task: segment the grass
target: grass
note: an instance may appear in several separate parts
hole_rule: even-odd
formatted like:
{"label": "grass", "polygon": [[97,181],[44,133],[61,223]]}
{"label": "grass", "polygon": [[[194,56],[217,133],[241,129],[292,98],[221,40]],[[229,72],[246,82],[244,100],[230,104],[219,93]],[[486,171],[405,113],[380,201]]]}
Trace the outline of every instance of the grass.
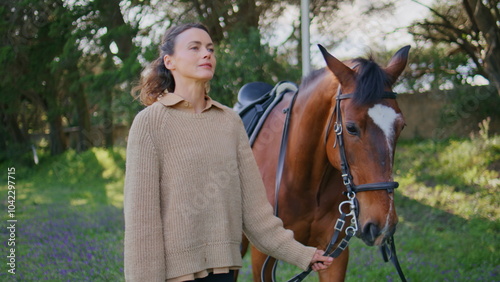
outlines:
{"label": "grass", "polygon": [[[1,164],[0,169],[5,172],[2,176],[2,184],[6,182],[8,167],[15,167],[16,206],[15,213],[17,221],[16,226],[16,275],[8,273],[9,266],[4,263],[0,264],[0,281],[7,281],[119,281],[123,280],[123,215],[122,206],[125,150],[121,148],[110,150],[95,148],[81,154],[70,151],[58,157],[42,157],[38,166],[16,166],[15,162]],[[4,223],[7,219],[7,203],[3,200],[0,204],[0,210],[5,211]],[[10,237],[8,229],[2,228],[0,234],[3,241]],[[1,186],[0,192],[7,198],[7,186]],[[9,249],[4,242],[3,253],[7,254]]]}
{"label": "grass", "polygon": [[[108,149],[95,148],[80,154],[71,151],[56,157],[41,156],[40,165],[25,165],[14,162],[1,164],[0,208],[3,225],[0,229],[0,239],[3,243],[0,259],[0,281],[123,281],[123,235],[122,194],[125,152],[123,148]],[[409,281],[500,281],[500,260],[499,250],[500,213],[499,204],[500,136],[489,137],[482,135],[468,139],[439,141],[428,140],[404,142],[399,145],[396,157],[396,179],[401,184],[396,193],[396,202],[400,223],[395,237],[400,261]],[[365,246],[360,240],[354,238],[351,242],[350,262],[346,281],[399,281],[393,265],[384,263],[377,249]],[[9,230],[3,227],[7,225],[7,171],[8,167],[15,167],[16,207],[16,275],[9,274],[7,263]],[[278,270],[278,280],[283,281],[300,272],[297,268],[282,263]],[[251,281],[251,266],[247,256],[239,281]],[[313,275],[305,281],[317,281],[317,276]]]}

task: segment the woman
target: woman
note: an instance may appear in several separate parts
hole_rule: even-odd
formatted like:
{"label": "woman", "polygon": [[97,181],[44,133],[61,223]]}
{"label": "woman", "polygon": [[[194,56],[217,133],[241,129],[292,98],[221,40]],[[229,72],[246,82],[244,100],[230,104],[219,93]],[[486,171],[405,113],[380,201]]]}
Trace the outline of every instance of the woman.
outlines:
{"label": "woman", "polygon": [[160,56],[145,72],[140,85],[140,99],[148,107],[137,115],[130,129],[127,151],[124,210],[125,218],[125,276],[127,281],[232,281],[233,270],[240,268],[242,264],[240,252],[241,237],[242,231],[257,248],[270,255],[305,269],[311,264],[314,270],[326,269],[331,263],[333,258],[322,256],[323,251],[304,246],[293,239],[293,233],[283,228],[282,221],[273,215],[272,207],[267,200],[262,180],[240,118],[233,110],[218,103],[207,96],[207,86],[214,74],[216,63],[213,44],[205,26],[198,24],[185,24],[167,30],[160,48]]}

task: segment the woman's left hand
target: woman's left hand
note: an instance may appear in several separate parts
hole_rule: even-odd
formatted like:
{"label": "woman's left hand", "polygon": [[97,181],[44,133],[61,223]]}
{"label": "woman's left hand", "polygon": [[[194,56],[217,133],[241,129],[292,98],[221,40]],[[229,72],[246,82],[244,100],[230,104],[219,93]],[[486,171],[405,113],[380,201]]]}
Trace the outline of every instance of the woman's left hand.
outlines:
{"label": "woman's left hand", "polygon": [[326,256],[323,256],[324,252],[323,250],[316,250],[316,251],[311,261],[311,268],[315,271],[323,270],[328,268],[332,263],[334,258]]}

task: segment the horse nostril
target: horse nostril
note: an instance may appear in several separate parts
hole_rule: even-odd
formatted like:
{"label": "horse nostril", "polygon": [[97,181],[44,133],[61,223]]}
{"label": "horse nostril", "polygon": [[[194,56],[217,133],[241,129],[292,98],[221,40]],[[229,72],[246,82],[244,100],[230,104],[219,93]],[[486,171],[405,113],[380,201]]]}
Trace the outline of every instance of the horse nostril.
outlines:
{"label": "horse nostril", "polygon": [[380,229],[379,228],[376,224],[371,223],[367,223],[365,227],[363,233],[365,241],[371,245],[375,242],[376,238],[378,237],[380,233]]}

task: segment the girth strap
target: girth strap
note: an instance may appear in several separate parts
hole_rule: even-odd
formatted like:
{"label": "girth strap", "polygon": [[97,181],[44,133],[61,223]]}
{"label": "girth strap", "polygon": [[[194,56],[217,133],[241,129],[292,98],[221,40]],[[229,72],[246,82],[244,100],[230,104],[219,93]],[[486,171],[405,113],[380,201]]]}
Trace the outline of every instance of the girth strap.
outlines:
{"label": "girth strap", "polygon": [[[283,112],[286,116],[284,123],[281,142],[279,155],[276,175],[275,190],[275,194],[274,215],[278,217],[278,208],[279,210],[278,202],[282,176],[283,172],[286,153],[287,146],[288,142],[289,125],[291,117],[291,112],[297,96],[299,91],[295,91],[293,95],[292,99],[288,108],[284,109]],[[262,267],[261,272],[261,280],[265,282],[264,277],[265,270],[269,262],[270,258],[268,255]],[[275,276],[276,266],[277,261],[275,261],[272,270],[272,281],[275,282]]]}
{"label": "girth strap", "polygon": [[283,171],[285,164],[285,160],[287,145],[288,143],[289,125],[291,117],[291,112],[298,93],[297,90],[293,95],[292,99],[288,108],[284,109],[283,112],[286,116],[283,129],[281,142],[279,155],[277,169],[275,187],[275,205],[274,214],[278,217],[278,199],[281,182]]}

